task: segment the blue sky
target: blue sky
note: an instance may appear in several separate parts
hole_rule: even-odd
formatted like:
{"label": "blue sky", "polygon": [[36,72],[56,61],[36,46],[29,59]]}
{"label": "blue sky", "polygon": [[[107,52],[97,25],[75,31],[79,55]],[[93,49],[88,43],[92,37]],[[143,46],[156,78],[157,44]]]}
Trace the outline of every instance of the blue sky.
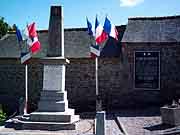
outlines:
{"label": "blue sky", "polygon": [[0,0],[0,16],[6,17],[4,18],[10,25],[17,24],[20,28],[24,28],[27,23],[36,22],[37,27],[40,31],[40,29],[48,29],[50,9],[50,5],[63,5],[64,9],[64,24],[65,28],[73,28],[86,27],[86,15],[90,21],[94,24],[96,13],[100,21],[103,26],[104,20],[106,15],[108,15],[112,22],[116,25],[126,24],[128,20],[128,17],[145,16],[161,16],[180,15],[180,0]]}

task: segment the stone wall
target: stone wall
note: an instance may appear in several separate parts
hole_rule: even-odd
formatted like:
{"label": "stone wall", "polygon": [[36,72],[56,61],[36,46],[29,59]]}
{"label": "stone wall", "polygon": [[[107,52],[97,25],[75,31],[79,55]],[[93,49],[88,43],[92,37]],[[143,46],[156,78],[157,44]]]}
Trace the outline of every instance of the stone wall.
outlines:
{"label": "stone wall", "polygon": [[[91,59],[71,59],[71,63],[67,66],[66,81],[66,87],[68,91],[68,94],[69,102],[75,110],[80,110],[84,111],[91,110],[91,111],[95,109],[95,99],[96,101],[95,92],[95,61]],[[126,93],[128,92],[129,82],[129,76],[128,69],[125,69],[123,64],[120,58],[100,58],[99,63],[99,69],[98,67],[99,73],[99,91],[101,96],[103,100],[103,107],[107,109],[114,109],[120,106],[123,101],[121,101],[121,96]]]}
{"label": "stone wall", "polygon": [[[10,112],[14,111],[14,110],[19,103],[19,102],[23,103],[20,100],[20,98],[24,98],[25,92],[25,65],[21,65],[19,59],[9,58],[3,58],[5,59],[0,59],[0,103],[6,104],[8,106],[13,106],[10,108]],[[32,64],[31,63],[28,67],[28,87],[30,108],[35,110],[37,102],[37,101],[39,98],[39,90],[43,89],[42,88],[42,65]],[[16,105],[13,107],[14,103]]]}
{"label": "stone wall", "polygon": [[[163,100],[169,100],[172,96],[174,91],[178,92],[180,85],[180,71],[179,73],[180,65],[180,47],[175,44],[168,45],[154,44],[127,44],[123,50],[123,57],[117,58],[100,58],[99,63],[99,88],[100,94],[103,100],[103,108],[107,110],[118,109],[118,110],[125,107],[144,107],[154,105],[160,106]],[[74,58],[70,60],[70,64],[66,68],[66,89],[68,93],[69,106],[76,109],[76,111],[95,111],[95,61],[91,59],[87,58]],[[134,67],[133,63],[134,59],[133,56],[135,50],[160,51],[161,61],[161,73],[160,90],[142,90],[134,89],[133,84],[133,77]],[[18,101],[24,94],[25,84],[24,81],[25,76],[24,74],[25,70],[25,66],[20,64],[18,59],[2,58],[0,61],[0,103],[11,104]],[[36,109],[36,105],[39,98],[39,93],[42,88],[43,70],[42,72],[43,66],[38,63],[38,59],[33,59],[30,64],[28,73],[29,77],[28,84],[30,104],[30,110]],[[4,97],[11,97],[9,98],[2,98]]]}
{"label": "stone wall", "polygon": [[[133,78],[134,62],[134,51],[160,51],[160,88],[159,93],[160,91],[160,96],[159,98],[162,104],[170,103],[173,97],[174,98],[180,98],[180,71],[179,73],[180,65],[180,47],[178,43],[124,43],[123,45],[124,57],[128,59],[125,59],[128,61],[131,74],[131,78]],[[144,90],[148,92],[146,93],[150,93],[153,91]],[[133,84],[133,79],[131,83]],[[154,92],[157,91],[159,90],[155,90]],[[136,91],[140,91],[142,90],[138,90]]]}
{"label": "stone wall", "polygon": [[[86,58],[82,59],[70,59],[71,63],[67,65],[66,72],[66,89],[68,93],[69,106],[74,108],[78,111],[91,111],[95,109],[95,62],[91,59]],[[120,58],[101,58],[99,62],[99,90],[101,95],[103,99],[103,105],[106,109],[108,106],[112,108],[119,106],[121,99],[119,96],[123,93],[126,93],[129,86],[128,82],[129,78],[128,69],[125,69]],[[19,60],[15,59],[0,59],[0,79],[1,83],[0,88],[0,93],[1,97],[7,95],[16,99],[16,103],[19,98],[24,96],[24,92],[25,86],[24,79],[25,65],[20,65]],[[36,104],[39,97],[39,92],[42,88],[42,65],[36,64],[39,62],[30,62],[33,63],[28,66],[29,71],[28,72],[29,78],[28,82],[29,96],[31,105],[31,109],[36,108]],[[4,101],[7,102],[14,102],[12,101]]]}

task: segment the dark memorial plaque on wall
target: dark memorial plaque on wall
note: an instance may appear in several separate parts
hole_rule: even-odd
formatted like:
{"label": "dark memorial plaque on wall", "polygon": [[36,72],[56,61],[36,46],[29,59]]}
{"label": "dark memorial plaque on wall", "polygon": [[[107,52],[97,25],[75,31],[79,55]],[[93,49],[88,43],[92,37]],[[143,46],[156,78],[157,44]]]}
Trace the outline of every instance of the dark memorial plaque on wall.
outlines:
{"label": "dark memorial plaque on wall", "polygon": [[135,55],[135,69],[134,67],[135,71],[134,73],[135,88],[154,89],[159,89],[160,87],[160,56],[160,52],[156,51],[136,51],[134,57]]}

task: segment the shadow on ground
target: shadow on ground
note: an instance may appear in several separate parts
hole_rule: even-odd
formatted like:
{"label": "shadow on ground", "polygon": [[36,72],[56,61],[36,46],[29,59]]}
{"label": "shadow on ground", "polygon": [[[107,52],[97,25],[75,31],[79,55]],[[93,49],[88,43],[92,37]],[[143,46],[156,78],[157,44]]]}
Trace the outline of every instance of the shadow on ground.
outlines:
{"label": "shadow on ground", "polygon": [[123,109],[118,111],[110,112],[108,113],[113,113],[117,115],[115,116],[122,117],[149,117],[147,116],[151,117],[155,116],[159,116],[161,115],[160,111],[160,107],[149,107],[147,108],[139,108],[127,109]]}
{"label": "shadow on ground", "polygon": [[145,127],[143,128],[151,131],[162,130],[164,130],[169,129],[174,127],[174,126],[166,124],[156,124],[158,125],[154,125],[149,127]]}

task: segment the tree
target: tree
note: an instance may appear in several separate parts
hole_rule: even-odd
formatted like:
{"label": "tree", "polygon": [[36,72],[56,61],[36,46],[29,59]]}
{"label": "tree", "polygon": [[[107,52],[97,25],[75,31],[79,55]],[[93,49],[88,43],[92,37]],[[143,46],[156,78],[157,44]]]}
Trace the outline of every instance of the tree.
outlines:
{"label": "tree", "polygon": [[10,24],[9,26],[7,22],[5,22],[4,17],[0,17],[0,38],[8,32],[8,30],[11,30]]}

